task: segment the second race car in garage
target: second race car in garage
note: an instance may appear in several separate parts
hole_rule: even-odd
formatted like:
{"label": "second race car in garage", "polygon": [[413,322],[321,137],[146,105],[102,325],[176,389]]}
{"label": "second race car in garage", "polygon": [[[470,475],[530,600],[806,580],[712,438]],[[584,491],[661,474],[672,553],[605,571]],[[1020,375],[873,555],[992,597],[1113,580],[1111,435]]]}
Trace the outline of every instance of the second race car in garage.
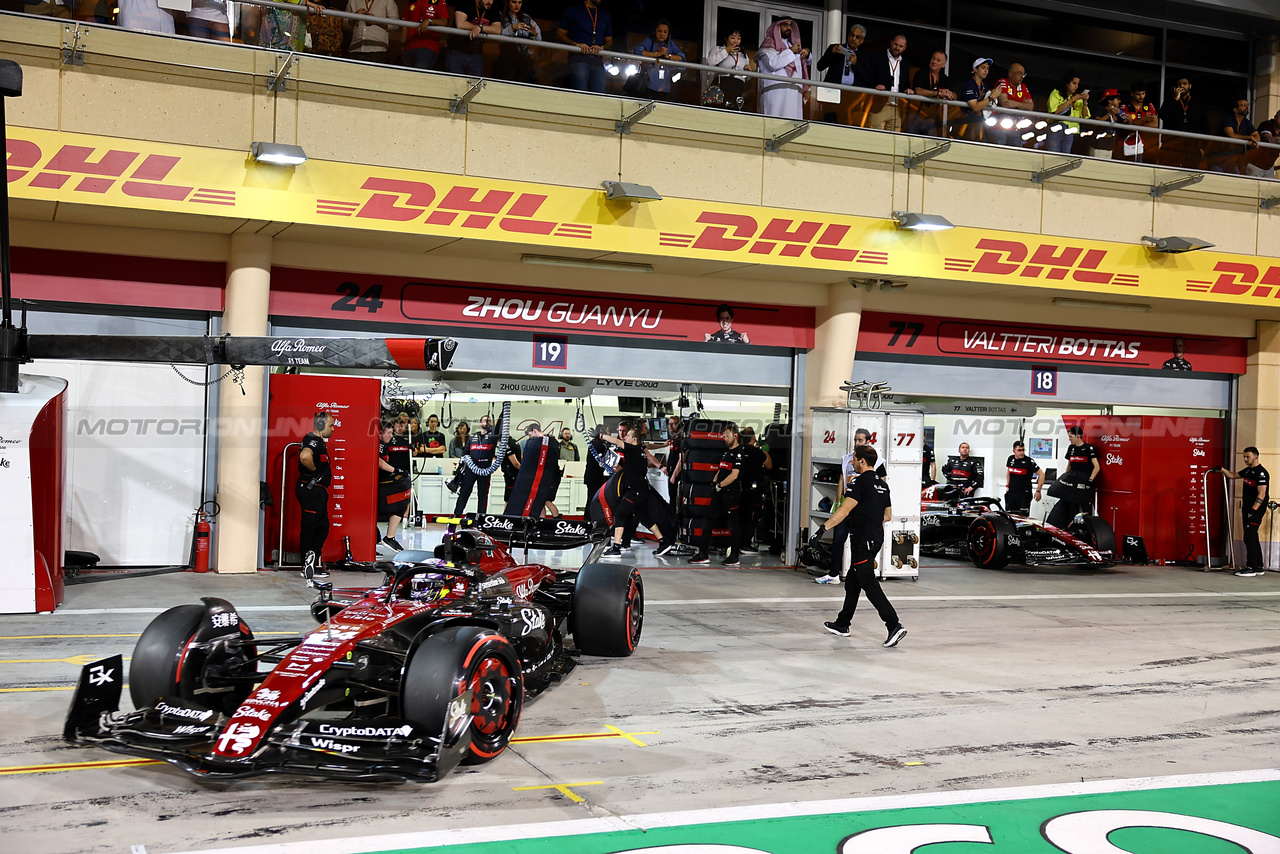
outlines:
{"label": "second race car in garage", "polygon": [[1030,566],[1052,565],[1097,567],[1112,567],[1117,561],[1115,535],[1110,525],[1101,517],[1081,514],[1064,530],[1027,516],[1005,512],[997,499],[986,497],[959,498],[955,491],[944,487],[931,487],[922,492],[921,554],[934,557],[968,558],[974,565],[985,568],[1000,568],[1010,564]]}
{"label": "second race car in garage", "polygon": [[510,543],[546,549],[592,546],[592,557],[603,549],[604,527],[566,520],[482,515],[460,519],[434,552],[408,551],[369,568],[382,570],[386,581],[373,589],[336,590],[323,584],[311,611],[321,625],[312,632],[290,637],[257,638],[231,603],[213,597],[169,609],[154,619],[138,640],[129,666],[128,685],[135,712],[118,712],[124,680],[123,659],[118,655],[85,666],[63,732],[68,741],[98,745],[116,752],[165,760],[200,778],[230,778],[269,773],[286,773],[361,781],[436,780],[460,763],[485,763],[503,752],[515,731],[525,700],[559,681],[575,667],[578,655],[629,656],[639,643],[645,607],[640,573],[633,567],[586,562],[579,570],[556,570],[514,558]]}

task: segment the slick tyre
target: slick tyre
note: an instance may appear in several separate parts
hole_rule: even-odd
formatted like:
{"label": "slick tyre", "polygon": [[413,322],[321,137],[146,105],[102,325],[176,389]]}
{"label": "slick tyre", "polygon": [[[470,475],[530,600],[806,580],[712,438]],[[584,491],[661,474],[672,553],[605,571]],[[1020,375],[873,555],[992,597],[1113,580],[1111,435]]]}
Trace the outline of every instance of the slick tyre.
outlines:
{"label": "slick tyre", "polygon": [[611,564],[587,564],[578,572],[568,624],[576,646],[584,654],[600,656],[623,657],[631,655],[640,641],[644,615],[644,601],[643,584],[638,570],[633,567]]}
{"label": "slick tyre", "polygon": [[[221,684],[205,677],[211,663],[220,669],[233,670],[238,663],[245,663],[255,654],[252,647],[208,651],[192,648],[204,621],[205,607],[189,603],[171,608],[154,619],[143,632],[134,649],[129,670],[130,696],[136,709],[147,708],[163,697],[168,696],[231,713],[249,693],[250,686],[238,686],[228,692],[226,683]],[[227,632],[245,639],[252,639],[252,634],[246,630]],[[215,692],[196,694],[199,689],[222,689]],[[206,635],[199,640],[207,641],[216,639]]]}
{"label": "slick tyre", "polygon": [[712,485],[704,483],[681,483],[679,492],[682,505],[686,514],[691,517],[704,517],[709,510],[715,491]]}
{"label": "slick tyre", "polygon": [[1116,553],[1116,540],[1113,528],[1102,517],[1085,515],[1070,526],[1068,531],[1100,552]]}
{"label": "slick tyre", "polygon": [[492,760],[505,750],[517,726],[524,702],[523,684],[519,660],[507,639],[492,629],[473,626],[459,626],[446,629],[425,639],[410,656],[402,686],[405,718],[424,726],[432,734],[444,732],[450,706],[455,699],[470,691],[470,744],[462,760],[462,764],[480,764]]}
{"label": "slick tyre", "polygon": [[1016,525],[1006,517],[999,514],[985,514],[972,521],[968,533],[968,549],[971,562],[978,567],[996,569],[1006,566],[1010,559],[1010,542],[1017,539]]}

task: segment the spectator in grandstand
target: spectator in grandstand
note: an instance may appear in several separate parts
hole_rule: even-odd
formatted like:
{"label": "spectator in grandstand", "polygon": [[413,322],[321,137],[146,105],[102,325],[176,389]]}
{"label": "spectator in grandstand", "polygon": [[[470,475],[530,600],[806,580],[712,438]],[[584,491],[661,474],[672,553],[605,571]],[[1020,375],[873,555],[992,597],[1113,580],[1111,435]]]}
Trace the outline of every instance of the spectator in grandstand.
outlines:
{"label": "spectator in grandstand", "polygon": [[502,35],[527,41],[523,44],[499,43],[499,56],[493,67],[493,76],[502,79],[528,83],[538,83],[529,42],[542,41],[541,29],[531,16],[523,11],[524,0],[506,0],[500,19]]}
{"label": "spectator in grandstand", "polygon": [[954,129],[956,136],[973,141],[980,141],[984,139],[985,115],[996,101],[996,96],[985,83],[993,62],[991,58],[980,58],[974,60],[972,77],[967,81],[962,90],[959,99],[967,104],[967,109],[962,109]]}
{"label": "spectator in grandstand", "polygon": [[226,42],[230,42],[230,22],[228,12],[228,0],[192,0],[191,9],[186,12],[186,27],[188,36]]}
{"label": "spectator in grandstand", "polygon": [[[810,51],[801,45],[799,30],[795,22],[789,19],[782,19],[770,25],[756,55],[756,61],[761,72],[803,80],[809,77],[808,63]],[[799,83],[788,83],[763,79],[760,84],[759,110],[763,115],[799,120],[803,118],[807,87]]]}
{"label": "spectator in grandstand", "polygon": [[[1064,76],[1058,86],[1050,92],[1048,100],[1048,111],[1060,116],[1072,116],[1080,118],[1090,118],[1090,113],[1088,108],[1089,90],[1080,90],[1080,78],[1075,72],[1069,71]],[[1079,133],[1080,126],[1076,123],[1063,120],[1049,124],[1044,150],[1060,153],[1070,153],[1075,136]]]}
{"label": "spectator in grandstand", "polygon": [[[898,34],[893,37],[884,53],[873,53],[867,60],[866,80],[873,89],[888,92],[900,92],[909,91],[908,69],[903,55],[907,45],[906,35]],[[898,98],[890,97],[882,99],[877,97],[873,100],[872,111],[868,118],[867,127],[895,132],[899,130],[901,117]]]}
{"label": "spectator in grandstand", "polygon": [[446,27],[452,26],[454,22],[446,3],[435,0],[413,0],[406,8],[403,19],[408,22],[418,23],[418,30],[408,36],[400,60],[402,65],[427,70],[435,68],[441,49],[440,35],[427,29],[432,26]]}
{"label": "spectator in grandstand", "polygon": [[[306,31],[306,21],[302,11],[283,10],[273,7],[260,7],[259,46],[299,52],[304,50]],[[282,2],[295,3],[312,14],[319,15],[324,8],[311,0],[282,0]],[[153,5],[156,0],[142,0]]]}
{"label": "spectator in grandstand", "polygon": [[[742,47],[742,31],[734,27],[725,36],[724,44],[714,47],[706,56],[706,64],[732,71],[757,71],[757,66]],[[719,87],[725,98],[725,106],[741,109],[745,98],[747,77],[731,73],[721,73],[714,76],[711,85]]]}
{"label": "spectator in grandstand", "polygon": [[[1012,62],[1008,69],[1008,76],[998,80],[993,90],[996,95],[999,106],[1008,110],[1031,111],[1035,109],[1034,100],[1025,82],[1026,70],[1022,63]],[[1017,126],[1020,120],[1017,115],[996,113],[997,122],[995,126],[987,128],[987,140],[999,144],[1021,147],[1023,143],[1023,130]]]}
{"label": "spectator in grandstand", "polygon": [[1123,136],[1123,122],[1121,118],[1121,97],[1118,90],[1111,88],[1102,93],[1100,103],[1103,108],[1103,113],[1095,118],[1099,121],[1106,122],[1113,127],[1108,128],[1088,127],[1082,131],[1081,138],[1085,140],[1091,156],[1103,159],[1111,159]]}
{"label": "spectator in grandstand", "polygon": [[[119,10],[117,20],[119,26],[131,29],[168,34],[173,34],[175,30],[173,15],[169,10],[160,8],[156,0],[119,0],[117,6]],[[285,17],[291,17],[290,13],[282,12]],[[263,9],[264,16],[268,10]]]}
{"label": "spectator in grandstand", "polygon": [[1121,120],[1127,125],[1130,132],[1122,136],[1114,151],[1115,158],[1137,162],[1143,162],[1147,146],[1158,147],[1158,137],[1150,134],[1145,136],[1136,129],[1144,127],[1151,128],[1158,127],[1158,118],[1155,106],[1146,102],[1146,83],[1138,79],[1131,84],[1130,101],[1121,105]]}
{"label": "spectator in grandstand", "polygon": [[[957,96],[950,81],[945,72],[948,57],[945,52],[938,50],[932,54],[927,68],[919,69],[913,79],[912,88],[914,94],[947,100],[956,100]],[[940,136],[944,125],[945,108],[941,105],[918,101],[908,102],[904,129],[906,133],[934,136]]]}
{"label": "spectator in grandstand", "polygon": [[555,34],[557,41],[574,45],[579,48],[580,53],[568,56],[568,84],[570,88],[604,94],[606,84],[606,74],[602,58],[598,55],[601,50],[610,50],[613,44],[611,16],[600,8],[601,0],[584,0],[583,3],[569,6],[564,13]]}
{"label": "spectator in grandstand", "polygon": [[[652,33],[633,49],[632,54],[653,59],[671,59],[686,60],[685,55],[671,37],[671,30],[669,21],[660,18],[655,25]],[[680,70],[657,64],[641,63],[641,73],[648,73],[649,93],[653,96],[666,99],[671,93],[671,77]]]}
{"label": "spectator in grandstand", "polygon": [[1235,174],[1244,174],[1249,154],[1261,141],[1261,136],[1249,119],[1249,103],[1247,99],[1241,98],[1236,100],[1233,109],[1219,124],[1218,135],[1248,143],[1247,146],[1234,143],[1216,145],[1210,153],[1208,166],[1213,171],[1219,171]]}
{"label": "spectator in grandstand", "polygon": [[[1203,113],[1192,99],[1192,83],[1184,76],[1175,80],[1173,95],[1160,106],[1159,115],[1165,129],[1189,133],[1206,134],[1206,121]],[[1163,164],[1187,168],[1199,168],[1202,164],[1204,153],[1201,142],[1196,139],[1181,137],[1165,136],[1161,139],[1160,160]]]}
{"label": "spectator in grandstand", "polygon": [[[351,37],[348,53],[349,57],[369,62],[384,63],[389,62],[390,40],[389,26],[353,20],[344,20],[344,27],[351,31]],[[395,19],[401,17],[395,0],[347,0],[346,11],[380,18]]]}
{"label": "spectator in grandstand", "polygon": [[[330,15],[312,14],[307,17],[307,32],[310,37],[309,53],[334,57],[341,55],[344,35],[341,19]],[[338,9],[340,0],[319,0],[327,9]]]}
{"label": "spectator in grandstand", "polygon": [[[861,57],[860,49],[867,35],[867,30],[862,24],[854,23],[849,28],[845,42],[830,45],[817,62],[817,70],[822,74],[823,82],[853,86],[867,86],[864,76],[867,67],[866,63],[860,64]],[[841,92],[840,105],[831,104],[832,109],[823,114],[823,121],[834,123],[838,122],[853,124],[854,107],[868,97],[857,93]]]}
{"label": "spectator in grandstand", "polygon": [[[17,10],[28,14],[67,19],[73,18],[73,10],[76,0],[31,0],[21,0],[21,8]],[[126,5],[121,2],[121,6]]]}
{"label": "spectator in grandstand", "polygon": [[469,38],[452,38],[448,61],[448,69],[451,73],[478,76],[484,76],[483,52],[485,43],[480,37],[481,33],[495,35],[501,34],[500,13],[493,8],[494,0],[462,0],[461,4],[454,12],[454,24],[456,28],[469,31]]}

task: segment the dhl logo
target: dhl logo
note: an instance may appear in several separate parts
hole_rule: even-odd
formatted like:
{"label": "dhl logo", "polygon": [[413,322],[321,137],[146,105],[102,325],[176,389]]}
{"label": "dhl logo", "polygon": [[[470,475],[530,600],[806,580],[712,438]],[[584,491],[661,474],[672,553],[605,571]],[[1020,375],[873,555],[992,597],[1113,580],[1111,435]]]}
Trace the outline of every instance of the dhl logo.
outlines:
{"label": "dhl logo", "polygon": [[403,223],[420,221],[430,225],[485,230],[496,223],[499,230],[515,234],[553,236],[592,240],[592,226],[536,218],[548,197],[543,194],[495,189],[484,191],[477,187],[453,186],[441,191],[427,182],[377,178],[367,178],[360,188],[373,192],[364,202],[320,199],[316,203],[316,213],[323,215]]}
{"label": "dhl logo", "polygon": [[168,176],[181,161],[181,157],[109,148],[101,149],[90,146],[62,145],[49,157],[36,142],[11,138],[7,142],[7,180],[10,185],[25,182],[31,188],[59,190],[69,186],[71,192],[93,195],[105,194],[118,184],[122,194],[136,198],[230,206],[236,205],[236,193],[232,190],[202,188],[167,182]]}
{"label": "dhl logo", "polygon": [[1221,261],[1216,263],[1213,272],[1220,274],[1215,281],[1187,279],[1186,288],[1190,292],[1207,293],[1231,296],[1250,296],[1256,298],[1270,298],[1274,289],[1274,298],[1280,298],[1280,266],[1271,266],[1263,268],[1247,263]]}
{"label": "dhl logo", "polygon": [[753,255],[774,255],[796,258],[806,254],[818,260],[879,265],[888,265],[888,253],[847,248],[841,246],[852,226],[814,221],[771,218],[762,229],[756,218],[747,215],[710,212],[702,212],[695,221],[704,228],[697,234],[659,232],[659,246],[737,253],[744,250]]}
{"label": "dhl logo", "polygon": [[1040,244],[1034,249],[1019,241],[984,238],[977,241],[975,249],[985,250],[976,262],[970,259],[944,258],[944,269],[953,272],[961,272],[1003,277],[1014,276],[1027,279],[1070,280],[1088,284],[1139,287],[1138,275],[1110,273],[1099,269],[1106,258],[1106,250],[1044,244]]}

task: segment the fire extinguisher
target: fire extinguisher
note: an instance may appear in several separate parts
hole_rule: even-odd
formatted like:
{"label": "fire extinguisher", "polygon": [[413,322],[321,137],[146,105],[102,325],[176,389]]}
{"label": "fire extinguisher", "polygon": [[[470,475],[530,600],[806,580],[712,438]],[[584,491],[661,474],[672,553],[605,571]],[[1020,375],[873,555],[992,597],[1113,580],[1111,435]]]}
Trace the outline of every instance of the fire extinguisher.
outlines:
{"label": "fire extinguisher", "polygon": [[208,572],[210,567],[209,563],[211,542],[211,521],[218,515],[220,508],[217,502],[211,500],[204,503],[195,513],[195,523],[191,564],[195,572],[200,573]]}

